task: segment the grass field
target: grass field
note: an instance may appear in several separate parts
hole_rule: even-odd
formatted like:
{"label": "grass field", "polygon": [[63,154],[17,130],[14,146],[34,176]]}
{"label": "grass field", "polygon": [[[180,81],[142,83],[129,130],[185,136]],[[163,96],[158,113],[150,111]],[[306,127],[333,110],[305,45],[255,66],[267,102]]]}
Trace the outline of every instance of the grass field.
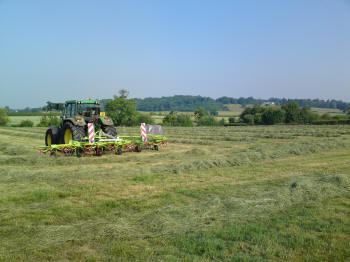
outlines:
{"label": "grass field", "polygon": [[239,104],[225,104],[225,106],[230,110],[228,111],[218,111],[219,116],[227,117],[238,116],[243,112],[244,108]]}
{"label": "grass field", "polygon": [[318,108],[312,107],[311,109],[312,111],[321,115],[326,113],[332,115],[344,115],[344,112],[338,109],[326,108]]}
{"label": "grass field", "polygon": [[29,120],[33,122],[35,126],[36,125],[40,123],[41,116],[10,116],[9,119],[10,119],[10,123],[8,124],[13,125],[17,125],[21,123],[21,121],[25,120]]}
{"label": "grass field", "polygon": [[[164,128],[170,144],[158,152],[126,153],[120,156],[108,155],[82,158],[40,155],[33,147],[43,144],[45,128],[0,128],[0,261],[350,261],[350,126],[282,126]],[[138,134],[138,128],[117,128],[120,135]]]}

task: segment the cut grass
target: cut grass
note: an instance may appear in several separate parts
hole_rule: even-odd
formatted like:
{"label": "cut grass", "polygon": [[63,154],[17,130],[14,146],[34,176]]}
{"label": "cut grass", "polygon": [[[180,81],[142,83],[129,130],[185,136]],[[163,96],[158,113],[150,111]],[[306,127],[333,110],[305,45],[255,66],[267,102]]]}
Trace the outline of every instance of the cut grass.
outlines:
{"label": "cut grass", "polygon": [[[256,127],[234,127],[164,128],[171,144],[158,152],[126,153],[120,156],[108,155],[101,157],[70,158],[59,156],[55,158],[40,154],[33,147],[43,144],[45,128],[0,128],[0,243],[0,261],[244,261],[347,261],[350,256],[350,167],[348,157],[350,153],[350,127],[326,126],[260,126]],[[138,128],[118,128],[119,134],[134,134],[138,132]]]}
{"label": "cut grass", "polygon": [[25,120],[29,120],[33,122],[35,126],[36,125],[40,123],[41,116],[9,116],[10,122],[9,124],[12,125],[17,125],[21,123],[21,122]]}

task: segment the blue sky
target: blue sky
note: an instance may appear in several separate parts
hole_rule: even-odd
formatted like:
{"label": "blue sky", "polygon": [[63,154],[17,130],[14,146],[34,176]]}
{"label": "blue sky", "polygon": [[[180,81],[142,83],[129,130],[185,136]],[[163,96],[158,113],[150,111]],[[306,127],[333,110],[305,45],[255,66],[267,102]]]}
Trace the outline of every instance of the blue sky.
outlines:
{"label": "blue sky", "polygon": [[156,97],[180,94],[209,96],[215,98],[222,96],[267,98],[272,97],[338,99],[350,101],[350,0],[292,0],[286,1],[266,0],[147,0],[109,1],[73,0],[48,1],[42,0],[0,0],[0,105],[19,108],[27,106],[42,106],[47,101],[61,101],[74,98],[110,98],[122,88],[129,90],[132,97]]}

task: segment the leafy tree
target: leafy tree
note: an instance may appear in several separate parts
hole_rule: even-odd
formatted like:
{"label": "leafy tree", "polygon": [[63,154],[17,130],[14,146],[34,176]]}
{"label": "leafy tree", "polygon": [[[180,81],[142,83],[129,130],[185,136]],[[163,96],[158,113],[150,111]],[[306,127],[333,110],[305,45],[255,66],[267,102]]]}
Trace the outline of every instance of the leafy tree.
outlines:
{"label": "leafy tree", "polygon": [[[251,107],[246,107],[240,115],[240,118],[242,121],[248,123],[246,122],[247,118],[244,116],[249,115],[253,115],[253,108]],[[248,119],[250,118],[249,116]]]}
{"label": "leafy tree", "polygon": [[163,119],[163,125],[170,126],[184,126],[191,127],[193,126],[193,122],[190,115],[186,114],[178,114],[175,112],[174,112],[167,114]]}
{"label": "leafy tree", "polygon": [[251,114],[252,114],[254,115],[258,113],[262,114],[264,112],[265,108],[259,105],[258,106],[254,106],[251,110]]}
{"label": "leafy tree", "polygon": [[282,106],[282,108],[285,112],[285,122],[288,123],[298,123],[300,120],[300,107],[298,103],[296,102],[290,102],[292,103],[288,103]]}
{"label": "leafy tree", "polygon": [[264,113],[260,112],[258,114],[257,112],[254,116],[254,123],[257,124],[263,124],[262,114]]}
{"label": "leafy tree", "polygon": [[200,107],[202,108],[197,109],[194,113],[196,120],[198,121],[203,117],[207,115],[207,114],[204,108]]}
{"label": "leafy tree", "polygon": [[301,111],[300,114],[300,119],[301,123],[307,124],[305,123],[311,123],[311,122],[319,119],[319,115],[315,113],[312,112],[308,106],[304,106]]}
{"label": "leafy tree", "polygon": [[229,119],[228,119],[230,124],[235,123],[235,117],[229,117]]}
{"label": "leafy tree", "polygon": [[272,107],[267,107],[262,115],[262,119],[263,123],[269,125],[281,123],[284,121],[285,117],[285,112],[281,108],[274,106],[270,106]]}
{"label": "leafy tree", "polygon": [[347,112],[347,115],[350,119],[350,108]]}
{"label": "leafy tree", "polygon": [[243,112],[241,113],[240,117],[242,121],[246,123],[251,125],[256,124],[263,124],[262,117],[262,113],[264,112],[265,108],[259,105],[258,106],[250,107],[245,108]]}
{"label": "leafy tree", "polygon": [[40,120],[39,125],[38,123],[38,127],[48,127],[49,125],[49,120],[47,116],[48,115],[43,115]]}
{"label": "leafy tree", "polygon": [[60,124],[60,120],[59,116],[55,115],[57,114],[53,112],[49,112],[49,113],[42,116],[38,125],[40,127],[57,126],[61,125]]}
{"label": "leafy tree", "polygon": [[250,114],[245,114],[243,117],[243,122],[244,122],[250,125],[254,125],[254,115]]}
{"label": "leafy tree", "polygon": [[115,95],[113,100],[107,102],[106,106],[106,110],[107,114],[111,117],[116,125],[119,126],[121,125],[130,126],[136,125],[137,123],[138,114],[136,110],[136,104],[135,100],[131,99],[127,99],[128,92],[123,89],[119,91],[119,96]]}
{"label": "leafy tree", "polygon": [[154,122],[151,115],[149,114],[144,114],[137,112],[137,121],[136,125],[138,125],[140,123],[153,124]]}
{"label": "leafy tree", "polygon": [[326,113],[324,113],[323,115],[322,113],[321,119],[323,120],[327,120],[331,119],[331,118],[330,114]]}
{"label": "leafy tree", "polygon": [[4,126],[8,124],[10,120],[9,119],[7,115],[8,110],[6,109],[8,108],[0,108],[0,126]]}
{"label": "leafy tree", "polygon": [[19,125],[19,127],[33,127],[34,123],[30,120],[22,120]]}
{"label": "leafy tree", "polygon": [[60,124],[60,119],[59,117],[52,114],[49,114],[49,118],[48,116],[49,121],[48,125],[51,126],[59,126]]}
{"label": "leafy tree", "polygon": [[215,126],[224,125],[224,122],[220,121],[222,122],[216,120],[214,116],[209,116],[208,115],[201,117],[198,121],[198,126]]}

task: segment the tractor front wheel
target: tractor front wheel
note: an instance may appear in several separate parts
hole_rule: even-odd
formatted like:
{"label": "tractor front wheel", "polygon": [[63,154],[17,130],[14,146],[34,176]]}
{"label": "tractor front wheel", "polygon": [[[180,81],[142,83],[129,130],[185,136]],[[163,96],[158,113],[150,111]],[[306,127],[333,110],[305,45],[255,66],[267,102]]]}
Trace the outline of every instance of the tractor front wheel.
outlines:
{"label": "tractor front wheel", "polygon": [[72,140],[78,141],[82,141],[80,140],[85,137],[85,132],[84,127],[75,125],[73,123],[69,122],[66,122],[63,128],[62,137],[62,143],[65,144],[70,144],[68,143]]}

